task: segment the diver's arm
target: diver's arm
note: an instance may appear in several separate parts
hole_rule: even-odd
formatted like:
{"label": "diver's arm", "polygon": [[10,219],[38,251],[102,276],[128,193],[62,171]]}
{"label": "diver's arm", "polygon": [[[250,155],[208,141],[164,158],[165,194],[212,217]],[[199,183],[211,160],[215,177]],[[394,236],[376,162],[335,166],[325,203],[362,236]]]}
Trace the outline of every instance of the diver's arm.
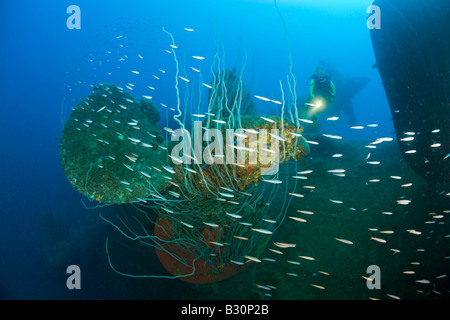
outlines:
{"label": "diver's arm", "polygon": [[331,93],[333,96],[333,98],[336,94],[336,90],[333,82],[331,81],[330,80]]}
{"label": "diver's arm", "polygon": [[315,83],[314,79],[312,79],[310,83],[310,98],[314,98],[314,92],[313,94]]}

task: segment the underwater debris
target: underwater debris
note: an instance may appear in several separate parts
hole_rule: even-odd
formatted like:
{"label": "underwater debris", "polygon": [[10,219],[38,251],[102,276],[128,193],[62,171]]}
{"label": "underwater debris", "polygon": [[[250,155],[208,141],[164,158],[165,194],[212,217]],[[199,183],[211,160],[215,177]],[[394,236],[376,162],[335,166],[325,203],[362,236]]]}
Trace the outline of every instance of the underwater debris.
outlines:
{"label": "underwater debris", "polygon": [[[135,215],[140,228],[146,235],[153,226],[156,239],[144,238],[143,242],[156,248],[157,256],[165,268],[174,276],[188,282],[203,283],[218,281],[242,271],[253,262],[261,262],[260,256],[275,229],[275,225],[279,218],[271,215],[265,200],[275,196],[274,189],[284,182],[276,178],[278,165],[290,160],[303,161],[309,152],[309,146],[301,135],[303,128],[279,117],[272,116],[260,117],[249,113],[254,107],[251,100],[246,103],[241,96],[237,97],[243,104],[240,109],[230,109],[227,114],[231,116],[225,121],[223,100],[211,94],[208,112],[201,118],[199,130],[207,136],[213,131],[225,137],[233,137],[222,152],[210,146],[208,139],[200,139],[200,145],[196,146],[196,125],[191,130],[164,128],[172,138],[179,136],[180,131],[193,137],[192,149],[186,148],[187,142],[165,141],[162,133],[156,124],[160,118],[159,112],[150,99],[138,100],[114,85],[101,84],[95,87],[93,93],[81,101],[73,111],[64,128],[60,146],[61,164],[68,179],[76,189],[91,200],[112,204],[132,203],[143,211],[153,210],[158,216],[156,223],[152,223],[141,215]],[[220,80],[242,88],[234,73],[227,72]],[[75,129],[80,121],[87,125],[81,131]],[[194,153],[197,147],[201,147],[202,153]],[[229,135],[227,130],[232,130],[235,134]],[[171,239],[184,239],[181,243]],[[229,161],[231,149],[233,161]],[[234,90],[227,90],[228,95]]]}

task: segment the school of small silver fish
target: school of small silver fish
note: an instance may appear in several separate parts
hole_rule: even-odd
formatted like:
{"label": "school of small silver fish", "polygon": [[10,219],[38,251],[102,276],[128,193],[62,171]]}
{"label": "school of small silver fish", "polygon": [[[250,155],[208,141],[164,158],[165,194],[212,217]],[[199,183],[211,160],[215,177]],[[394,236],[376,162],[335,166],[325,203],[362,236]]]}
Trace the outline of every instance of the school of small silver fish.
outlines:
{"label": "school of small silver fish", "polygon": [[[346,279],[346,285],[365,292],[368,299],[403,299],[402,292],[390,289],[389,283],[383,282],[381,291],[366,289],[366,281],[371,281],[366,271],[368,264],[380,265],[382,280],[384,272],[392,279],[405,283],[414,288],[418,296],[447,295],[445,283],[450,265],[450,230],[447,223],[450,215],[449,190],[440,190],[438,197],[447,203],[447,207],[429,209],[423,208],[417,195],[424,191],[410,181],[411,173],[406,178],[391,165],[385,167],[380,145],[396,143],[394,137],[377,137],[374,132],[374,139],[358,150],[359,158],[353,160],[352,165],[345,165],[348,158],[356,156],[341,150],[330,152],[326,159],[316,157],[314,150],[299,170],[277,178],[264,177],[261,182],[277,187],[295,182],[296,190],[287,190],[285,194],[290,203],[290,208],[284,221],[266,220],[277,227],[256,228],[244,221],[240,222],[254,232],[271,236],[266,249],[260,257],[247,255],[238,261],[230,261],[238,265],[258,263],[254,287],[265,297],[280,298],[283,282],[272,284],[264,274],[269,269],[286,278],[284,282],[303,287],[304,292],[311,291],[311,296],[318,300],[327,291],[338,294],[331,286],[336,284],[333,278],[345,277],[344,272],[354,264],[359,277],[351,280]],[[98,53],[106,59],[96,61],[94,52],[87,57],[87,62],[95,69],[111,64],[116,66],[115,70],[108,69],[108,75],[117,72],[128,74],[121,88],[135,92],[141,92],[142,97],[156,101],[170,117],[176,116],[178,110],[171,100],[165,101],[156,94],[165,78],[172,76],[172,69],[159,66],[149,67],[152,52],[138,52],[123,54],[124,48],[130,46],[129,33],[118,34],[116,28],[111,50]],[[209,68],[206,63],[213,58],[198,53],[189,53],[187,68],[176,77],[180,86],[191,86],[195,84],[208,90],[212,87],[197,78]],[[398,143],[406,144],[408,148],[403,157],[413,156],[416,152],[415,138],[420,132],[396,132]],[[139,154],[107,154],[110,161],[121,162],[127,170],[136,171],[134,165],[139,158]],[[159,167],[150,167],[136,172],[151,181],[153,171],[166,172],[169,183],[175,171],[170,165]],[[373,197],[377,192],[377,188],[390,188],[398,198],[383,203],[384,199]],[[353,143],[338,132],[333,134],[327,133],[321,136],[333,143]],[[282,104],[282,97],[265,97],[263,92],[253,96],[260,103]],[[219,201],[232,201],[238,191],[223,186]],[[374,130],[380,125],[373,123],[349,126],[354,131]],[[172,43],[159,51],[172,58],[180,49]],[[129,135],[128,142],[145,148],[153,148],[152,144]],[[291,135],[303,135],[312,147],[320,148],[320,140],[309,135],[292,132]],[[92,125],[89,119],[79,119],[79,131]],[[129,119],[128,125],[139,131],[146,129],[139,127],[139,120]],[[212,115],[207,112],[198,112],[187,116],[203,119]],[[323,256],[331,251],[324,248],[333,248],[335,265],[329,263],[330,259]],[[100,114],[115,112],[108,105],[94,111]],[[119,179],[117,183],[124,184],[132,193],[133,185],[128,181]],[[213,221],[201,221],[205,225],[214,229],[220,226]],[[94,86],[94,83],[77,81],[76,86]],[[430,141],[430,148],[441,148],[439,141]],[[243,217],[235,213],[225,213],[232,218],[238,220]],[[164,127],[165,134],[169,136],[175,132],[172,128]],[[320,195],[321,203],[311,202],[310,198]],[[326,121],[345,121],[336,116],[331,116]],[[249,148],[231,146],[250,153],[256,151]],[[267,203],[275,210],[279,210],[280,203]],[[311,124],[313,120],[297,118],[298,122]],[[217,124],[227,124],[227,119],[214,119]],[[136,197],[136,202],[146,202],[152,199]],[[180,220],[185,227],[190,229],[196,226]],[[127,108],[123,105],[111,101],[119,110]],[[211,241],[214,246],[222,247],[228,244]],[[275,139],[284,142],[286,137],[271,135]],[[183,194],[172,191],[171,195],[179,199]],[[261,116],[262,121],[274,123],[269,117]],[[185,27],[184,32],[195,33],[195,29]],[[100,144],[113,143],[96,137]],[[153,199],[164,200],[158,194],[152,194]],[[246,237],[235,235],[238,240],[249,241]],[[255,130],[248,128],[245,133],[256,134]],[[171,161],[175,164],[183,161],[174,157]],[[186,168],[191,175],[199,172]],[[434,243],[440,248],[432,253]],[[438,134],[441,130],[436,128],[431,133]],[[449,161],[450,153],[441,160]],[[390,259],[384,267],[382,259]],[[353,219],[362,224],[354,226]],[[161,208],[171,214],[177,214],[167,209]],[[320,167],[315,165],[317,160],[321,161]],[[68,85],[70,92],[76,89]],[[313,235],[305,239],[304,234]],[[332,228],[334,223],[341,227]],[[106,130],[108,124],[101,124]],[[409,292],[405,298],[412,298]],[[321,220],[325,228],[321,230]],[[441,265],[431,265],[428,261]]]}

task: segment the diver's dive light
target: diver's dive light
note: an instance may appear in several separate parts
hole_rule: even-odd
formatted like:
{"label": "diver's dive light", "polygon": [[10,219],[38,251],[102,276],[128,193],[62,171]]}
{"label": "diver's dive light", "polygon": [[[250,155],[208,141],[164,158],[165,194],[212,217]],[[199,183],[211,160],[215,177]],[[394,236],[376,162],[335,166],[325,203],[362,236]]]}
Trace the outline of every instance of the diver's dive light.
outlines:
{"label": "diver's dive light", "polygon": [[312,103],[307,103],[305,104],[314,108],[314,112],[320,112],[324,110],[326,106],[327,103],[326,103],[325,99],[321,98],[322,97],[317,97],[310,102]]}
{"label": "diver's dive light", "polygon": [[326,108],[327,104],[326,100],[321,97],[316,97],[313,99],[308,103],[306,103],[304,104],[310,107],[308,111],[308,116],[313,116],[319,113],[320,113]]}

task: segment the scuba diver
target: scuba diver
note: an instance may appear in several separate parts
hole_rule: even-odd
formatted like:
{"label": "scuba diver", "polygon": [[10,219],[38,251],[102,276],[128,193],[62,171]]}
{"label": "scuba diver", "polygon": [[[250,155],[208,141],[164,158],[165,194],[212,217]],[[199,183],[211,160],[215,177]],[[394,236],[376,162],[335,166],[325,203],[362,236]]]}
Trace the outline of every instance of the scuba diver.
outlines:
{"label": "scuba diver", "polygon": [[[367,84],[371,80],[367,77],[345,77],[339,73],[336,69],[324,62],[325,66],[319,66],[315,68],[314,74],[307,79],[307,84],[309,87],[309,97],[305,95],[303,108],[300,108],[302,116],[314,121],[314,129],[317,129],[320,125],[318,117],[327,119],[327,117],[340,117],[342,113],[346,115],[348,122],[351,126],[355,125],[357,121],[354,111],[352,100]],[[331,81],[331,76],[330,69],[333,74],[333,81]]]}
{"label": "scuba diver", "polygon": [[307,130],[312,131],[317,131],[320,126],[318,119],[318,115],[323,112],[328,105],[333,102],[336,94],[335,84],[330,79],[331,77],[328,71],[327,72],[323,66],[316,67],[314,72],[307,80],[307,84],[310,88],[309,93],[309,97],[305,99],[304,108],[300,108],[300,115],[304,118],[311,120],[312,124],[302,124],[303,126],[307,125]]}
{"label": "scuba diver", "polygon": [[334,84],[330,79],[330,75],[326,72],[324,67],[320,66],[316,67],[313,75],[308,78],[307,83],[310,88],[310,97],[308,105],[318,107],[320,110],[319,111],[323,110],[329,103],[333,102],[336,94],[336,90]]}

